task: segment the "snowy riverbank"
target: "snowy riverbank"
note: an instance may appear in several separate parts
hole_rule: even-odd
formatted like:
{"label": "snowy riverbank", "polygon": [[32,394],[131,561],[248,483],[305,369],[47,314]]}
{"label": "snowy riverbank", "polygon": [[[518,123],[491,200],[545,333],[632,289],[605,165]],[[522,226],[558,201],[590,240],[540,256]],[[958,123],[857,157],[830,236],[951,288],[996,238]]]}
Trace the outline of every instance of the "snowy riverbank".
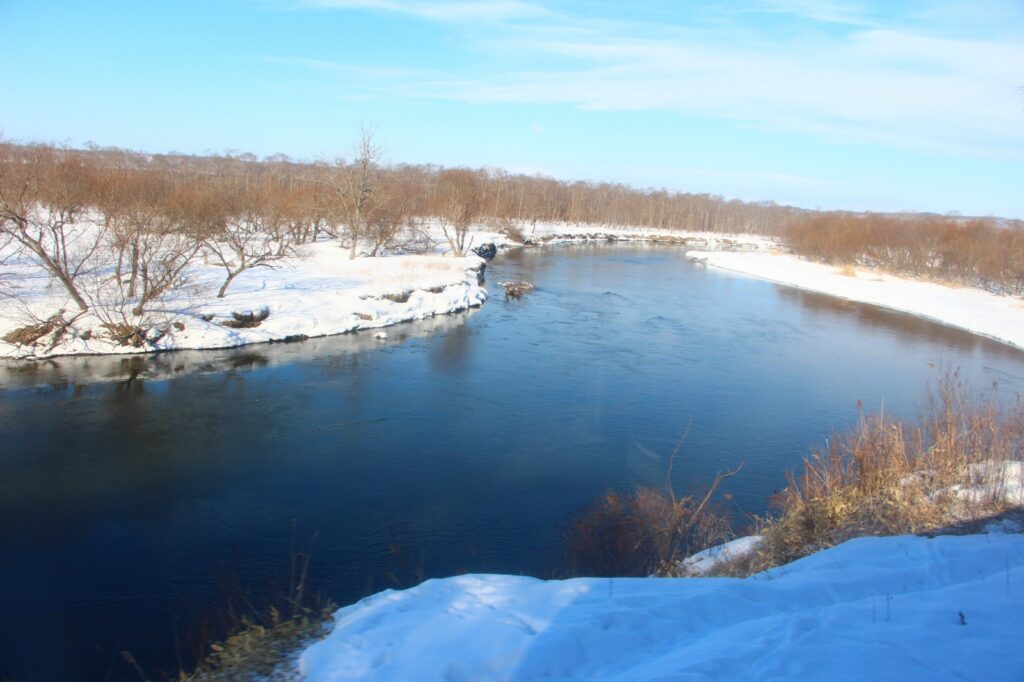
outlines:
{"label": "snowy riverbank", "polygon": [[[222,300],[213,295],[223,278],[222,268],[199,262],[187,272],[188,287],[175,292],[147,313],[145,324],[151,331],[148,342],[137,347],[112,342],[106,326],[111,321],[91,312],[79,318],[55,346],[48,335],[33,344],[0,343],[0,358],[42,358],[61,355],[141,353],[155,350],[228,348],[255,343],[330,335],[389,326],[399,322],[423,319],[482,305],[488,294],[476,275],[484,261],[475,256],[452,258],[439,224],[427,224],[427,233],[437,246],[431,255],[391,255],[351,260],[334,241],[302,246],[298,255],[272,269],[262,268],[243,272]],[[1024,349],[1024,301],[979,290],[908,279],[862,270],[849,272],[780,252],[776,240],[760,236],[545,222],[519,228],[532,245],[622,242],[668,244],[689,248],[688,258],[715,267],[823,294],[892,309],[962,329]],[[70,319],[76,306],[31,261],[8,260],[5,275],[13,285],[14,297],[0,299],[0,339],[13,330],[39,323],[63,308]],[[470,233],[468,247],[494,243],[503,248],[519,244],[491,226],[479,225]],[[231,328],[233,313],[267,310],[270,316],[253,328]]]}
{"label": "snowy riverbank", "polygon": [[691,260],[724,270],[765,279],[780,284],[857,302],[870,304],[928,319],[944,325],[962,329],[1024,350],[1024,300],[990,293],[982,290],[904,278],[860,269],[845,271],[830,265],[809,261],[790,254],[764,251],[743,253],[718,251],[714,252],[692,251],[686,254]]}
{"label": "snowy riverbank", "polygon": [[1024,650],[1019,645],[1019,615],[1024,607],[1024,536],[1016,533],[966,536],[861,538],[747,579],[580,579],[553,581],[502,575],[471,575],[428,581],[411,590],[382,592],[336,612],[333,633],[304,651],[299,666],[309,682],[354,679],[366,680],[697,679],[814,679],[855,680],[958,679],[1017,680],[1024,667]]}
{"label": "snowy riverbank", "polygon": [[[59,284],[53,282],[31,258],[10,250],[1,254],[9,296],[0,299],[0,358],[43,358],[66,355],[107,355],[171,350],[231,348],[248,344],[332,335],[433,317],[481,305],[488,295],[478,276],[484,261],[476,256],[452,257],[440,223],[426,222],[425,235],[434,246],[427,255],[392,254],[348,260],[348,252],[333,241],[303,245],[294,256],[271,267],[244,271],[232,284],[224,299],[214,296],[224,277],[224,269],[202,258],[183,272],[186,284],[152,305],[143,317],[125,316],[117,309],[98,305],[83,315],[75,317],[76,307]],[[773,242],[757,236],[547,223],[539,223],[526,232],[533,244],[615,241],[665,243],[703,249],[765,249]],[[64,332],[42,334],[33,342],[14,343],[2,340],[10,331],[40,326],[62,309],[64,320],[74,320]],[[467,248],[489,243],[517,247],[518,243],[489,226],[480,225],[470,232]],[[113,341],[111,325],[125,320],[147,332],[146,341],[135,346]],[[254,327],[233,327],[235,314],[265,311],[270,315]],[[98,292],[103,272],[79,283],[84,289]]]}
{"label": "snowy riverbank", "polygon": [[602,242],[630,242],[678,245],[710,250],[757,251],[778,247],[778,242],[772,238],[753,234],[739,234],[677,230],[662,230],[650,228],[635,228],[619,226],[599,226],[549,222],[537,224],[535,229],[523,229],[524,235],[528,241],[537,244],[556,244]]}
{"label": "snowy riverbank", "polygon": [[[33,345],[17,345],[0,341],[0,357],[46,357],[56,355],[134,353],[158,350],[223,348],[304,336],[315,337],[388,326],[399,322],[430,317],[481,305],[488,295],[477,277],[484,260],[474,256],[413,255],[349,259],[346,251],[329,241],[303,246],[300,255],[276,267],[251,270],[238,277],[224,299],[213,296],[223,277],[223,269],[199,263],[187,272],[189,287],[175,292],[148,314],[147,326],[165,332],[159,340],[138,348],[112,342],[103,325],[105,320],[91,312],[76,320],[72,330],[55,346],[49,349],[47,337]],[[1,300],[0,336],[53,314],[57,309],[75,309],[59,286],[49,285],[32,264],[12,267],[18,285],[18,299]],[[270,315],[255,328],[230,328],[235,312],[259,311],[266,308]]]}

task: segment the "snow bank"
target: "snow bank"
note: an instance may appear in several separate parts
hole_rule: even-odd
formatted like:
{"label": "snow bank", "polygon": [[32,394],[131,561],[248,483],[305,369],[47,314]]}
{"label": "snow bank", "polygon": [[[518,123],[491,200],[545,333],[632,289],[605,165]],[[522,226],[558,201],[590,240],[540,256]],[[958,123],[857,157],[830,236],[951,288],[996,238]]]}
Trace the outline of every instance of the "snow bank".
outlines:
{"label": "snow bank", "polygon": [[746,555],[754,551],[763,539],[761,535],[754,535],[738,538],[728,542],[708,548],[688,557],[681,562],[681,568],[685,574],[693,576],[705,576],[721,563]]}
{"label": "snow bank", "polygon": [[298,667],[309,682],[336,680],[532,680],[536,679],[699,680],[827,679],[832,680],[928,680],[949,679],[1020,680],[1024,665],[1020,618],[1024,608],[1024,535],[861,538],[749,579],[581,579],[554,581],[499,575],[472,575],[429,581],[411,590],[383,592],[336,612],[334,632],[302,653]]}
{"label": "snow bank", "polygon": [[[433,248],[432,256],[389,254],[385,257],[348,259],[347,251],[330,242],[303,246],[299,255],[273,269],[259,268],[243,272],[232,284],[225,299],[214,297],[226,273],[212,262],[198,262],[185,272],[188,286],[173,291],[166,300],[151,304],[144,319],[129,317],[131,324],[146,328],[151,342],[139,348],[112,342],[104,323],[121,319],[115,314],[97,315],[92,311],[76,319],[68,334],[51,348],[49,334],[34,345],[17,345],[0,340],[0,358],[41,358],[65,355],[144,353],[156,350],[228,348],[295,337],[318,337],[421,319],[482,305],[487,292],[476,280],[482,260],[474,255],[453,259],[441,225],[437,220],[424,222],[424,230]],[[6,283],[12,286],[13,297],[0,298],[0,338],[15,329],[36,324],[63,309],[67,320],[77,308],[63,290],[30,258],[8,246],[4,253]],[[758,236],[657,230],[616,226],[602,227],[548,222],[529,227],[537,244],[613,239],[622,241],[667,242],[705,248],[764,249],[774,243]],[[493,227],[479,225],[469,234],[468,248],[491,242],[502,247],[516,244]],[[257,327],[237,329],[224,326],[235,314],[263,310],[268,308],[271,316]],[[103,285],[80,281],[81,288],[100,292]],[[108,273],[98,270],[99,283]]]}
{"label": "snow bank", "polygon": [[[558,222],[538,222],[535,229],[529,224],[519,226],[527,238],[534,242],[554,244],[609,240],[632,242],[662,242],[694,246],[711,250],[719,248],[746,250],[763,250],[779,246],[775,239],[760,235],[707,232],[687,230],[675,230],[622,226],[607,226]],[[508,241],[499,234],[493,242],[500,245]]]}
{"label": "snow bank", "polygon": [[789,254],[764,252],[746,253],[722,252],[688,252],[687,257],[714,267],[753,276],[789,286],[907,313],[964,330],[1024,349],[1024,301],[971,288],[962,288],[865,271],[856,271],[851,275],[844,274],[834,266],[808,261]]}
{"label": "snow bank", "polygon": [[963,484],[951,486],[948,490],[958,498],[972,504],[996,503],[1019,506],[1024,505],[1024,461],[984,461],[970,464],[968,468],[968,480]]}
{"label": "snow bank", "polygon": [[[134,348],[110,342],[102,320],[91,313],[76,321],[73,332],[52,350],[43,343],[37,346],[18,346],[0,341],[0,357],[47,357],[56,355],[130,353],[177,349],[223,348],[279,340],[298,335],[316,337],[385,326],[404,321],[422,319],[481,305],[487,294],[476,276],[483,260],[473,255],[461,258],[439,255],[347,259],[349,254],[335,243],[325,242],[304,246],[301,255],[274,269],[260,268],[244,272],[233,283],[224,299],[214,297],[225,273],[213,264],[198,263],[187,272],[189,285],[153,307],[147,324],[164,329],[167,334],[152,346]],[[39,268],[28,262],[12,267],[19,300],[0,299],[0,338],[13,329],[32,323],[32,317],[46,318],[59,309],[75,309],[60,287],[39,274]],[[257,327],[236,329],[222,326],[234,313],[258,310],[267,307],[271,315]]]}
{"label": "snow bank", "polygon": [[179,350],[173,353],[152,353],[127,356],[111,354],[79,355],[52,358],[42,362],[29,362],[13,359],[0,359],[0,389],[16,389],[46,384],[54,386],[80,385],[131,380],[165,380],[194,374],[221,373],[226,369],[265,368],[304,362],[312,362],[345,354],[355,354],[389,345],[401,345],[411,340],[449,333],[463,326],[480,309],[472,307],[463,313],[442,315],[387,327],[387,340],[376,339],[374,330],[359,331],[338,336],[311,337],[300,343],[279,343],[220,349]]}

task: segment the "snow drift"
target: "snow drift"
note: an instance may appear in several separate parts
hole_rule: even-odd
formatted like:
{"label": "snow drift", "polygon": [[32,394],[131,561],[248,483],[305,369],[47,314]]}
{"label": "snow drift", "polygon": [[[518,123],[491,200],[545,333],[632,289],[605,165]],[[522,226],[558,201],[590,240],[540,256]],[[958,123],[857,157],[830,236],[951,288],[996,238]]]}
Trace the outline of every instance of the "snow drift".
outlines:
{"label": "snow drift", "polygon": [[1024,536],[997,534],[972,536],[860,538],[751,578],[541,580],[503,575],[471,575],[428,581],[411,590],[383,592],[336,612],[333,633],[303,652],[298,665],[306,680],[533,680],[538,679],[685,680],[924,680],[955,679],[1020,680],[1024,669],[1020,614],[1024,611]]}

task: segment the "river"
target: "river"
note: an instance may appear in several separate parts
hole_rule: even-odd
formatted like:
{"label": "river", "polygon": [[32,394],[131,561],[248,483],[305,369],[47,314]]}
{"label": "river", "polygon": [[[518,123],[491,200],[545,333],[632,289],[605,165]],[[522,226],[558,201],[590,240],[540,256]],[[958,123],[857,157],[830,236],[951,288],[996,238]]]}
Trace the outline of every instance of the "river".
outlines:
{"label": "river", "polygon": [[[720,470],[744,462],[743,473],[727,482],[735,517],[765,512],[768,498],[813,446],[857,420],[857,404],[913,418],[927,385],[954,368],[976,390],[1012,400],[1024,386],[1024,354],[1003,345],[911,317],[789,289],[688,263],[678,247],[622,245],[553,247],[502,252],[487,271],[491,299],[479,310],[389,328],[387,341],[373,339],[373,332],[224,351],[189,351],[148,356],[72,358],[0,366],[0,675],[25,679],[138,679],[118,652],[129,651],[150,676],[176,673],[176,645],[200,617],[223,598],[225,579],[251,587],[255,596],[287,581],[291,546],[313,544],[312,583],[342,604],[381,589],[460,572],[504,572],[556,577],[562,569],[561,536],[570,513],[607,489],[664,484],[668,457],[682,433],[689,431],[675,465],[674,485],[680,493],[709,480]],[[497,282],[523,279],[537,286],[520,301],[503,301]]]}

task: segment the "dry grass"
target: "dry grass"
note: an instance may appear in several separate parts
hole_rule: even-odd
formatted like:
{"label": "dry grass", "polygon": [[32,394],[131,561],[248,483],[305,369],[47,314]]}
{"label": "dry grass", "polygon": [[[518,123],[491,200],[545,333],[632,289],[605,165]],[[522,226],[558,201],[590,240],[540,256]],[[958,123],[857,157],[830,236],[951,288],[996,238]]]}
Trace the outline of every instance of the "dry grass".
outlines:
{"label": "dry grass", "polygon": [[412,290],[406,290],[382,295],[381,298],[396,303],[403,303],[407,302],[412,294]]}
{"label": "dry grass", "polygon": [[[790,562],[856,537],[907,534],[931,534],[1024,510],[1024,407],[1019,400],[1008,407],[970,394],[954,372],[928,393],[920,419],[911,422],[894,420],[883,413],[862,416],[855,427],[828,440],[825,447],[805,459],[800,474],[788,474],[786,487],[773,498],[774,516],[756,519],[750,532],[764,538],[755,551],[718,562],[707,575],[743,577]],[[579,513],[566,538],[568,563],[571,574],[606,576],[680,575],[680,559],[734,537],[724,517],[708,507],[706,502],[728,472],[717,479],[701,502],[691,496],[677,500],[668,492],[641,487],[628,496],[610,491]]]}
{"label": "dry grass", "polygon": [[535,287],[530,283],[523,281],[518,282],[505,282],[500,285],[504,287],[505,298],[518,300],[526,293],[532,290]]}
{"label": "dry grass", "polygon": [[270,316],[270,311],[268,307],[264,307],[257,311],[233,312],[232,315],[233,319],[225,321],[221,325],[231,328],[253,328],[257,327]]}
{"label": "dry grass", "polygon": [[1024,434],[1024,411],[1019,403],[1006,410],[993,401],[972,398],[954,374],[946,377],[929,397],[923,416],[916,422],[899,422],[880,414],[863,417],[854,429],[829,440],[827,446],[804,461],[802,474],[788,476],[788,486],[773,499],[779,516],[765,521],[758,532],[765,538],[756,555],[721,568],[726,574],[748,574],[791,561],[855,537],[931,532],[974,518],[997,515],[1021,503],[1005,493],[1020,482],[1007,477],[1019,478]]}
{"label": "dry grass", "polygon": [[259,618],[243,617],[239,630],[223,641],[211,644],[209,653],[196,670],[189,674],[182,673],[179,677],[179,682],[221,682],[260,679],[292,679],[295,673],[287,668],[291,659],[302,646],[323,635],[331,614],[336,607],[332,602],[325,602],[319,609],[304,609],[301,613],[285,618],[274,608]]}
{"label": "dry grass", "polygon": [[571,575],[611,577],[618,576],[679,575],[681,560],[692,553],[720,543],[732,536],[728,519],[711,504],[712,497],[723,480],[737,473],[738,469],[719,474],[703,495],[677,498],[668,485],[664,491],[640,486],[632,494],[624,495],[610,490],[577,514],[566,536],[568,570]]}
{"label": "dry grass", "polygon": [[315,533],[305,552],[292,545],[287,588],[259,606],[255,605],[249,591],[243,587],[237,574],[229,574],[220,580],[225,599],[224,604],[198,624],[188,639],[195,644],[196,650],[191,660],[198,662],[190,672],[182,671],[178,674],[179,682],[219,682],[261,679],[272,680],[295,680],[294,659],[303,646],[323,635],[336,604],[321,597],[309,588],[309,571],[312,549],[317,537]]}
{"label": "dry grass", "polygon": [[147,331],[142,327],[126,323],[109,322],[102,325],[107,331],[109,338],[119,345],[129,346],[137,348],[143,347],[147,342]]}
{"label": "dry grass", "polygon": [[[60,310],[45,320],[38,320],[33,324],[23,326],[10,331],[2,337],[3,341],[11,344],[23,346],[33,346],[40,343],[45,336],[50,336],[46,351],[53,350],[69,332],[73,324],[82,314],[81,312],[69,319],[64,319],[64,311]],[[89,340],[83,335],[84,340]]]}
{"label": "dry grass", "polygon": [[497,231],[516,244],[522,244],[526,242],[527,238],[520,226],[509,220],[500,221]]}
{"label": "dry grass", "polygon": [[2,337],[5,342],[17,345],[33,345],[54,330],[56,323],[52,318],[38,324],[28,325],[14,329]]}

